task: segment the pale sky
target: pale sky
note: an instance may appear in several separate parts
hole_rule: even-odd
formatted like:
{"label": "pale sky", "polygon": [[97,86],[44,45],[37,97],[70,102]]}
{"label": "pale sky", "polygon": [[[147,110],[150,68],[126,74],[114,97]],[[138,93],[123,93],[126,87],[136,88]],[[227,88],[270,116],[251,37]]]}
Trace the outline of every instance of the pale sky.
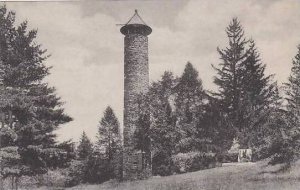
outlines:
{"label": "pale sky", "polygon": [[150,80],[157,80],[165,70],[173,71],[177,75],[181,74],[187,61],[191,62],[197,69],[206,89],[215,89],[212,80],[216,72],[211,68],[211,64],[219,64],[219,56],[216,50],[217,47],[226,47],[227,40],[225,29],[233,17],[238,17],[245,31],[246,36],[255,40],[263,61],[267,66],[267,73],[276,73],[275,79],[281,83],[286,81],[290,71],[292,60],[297,51],[296,47],[300,42],[300,0],[199,0],[130,1],[44,2],[7,2],[6,4],[9,9],[16,11],[17,22],[28,20],[30,28],[38,29],[38,42],[42,44],[52,56],[46,61],[47,65],[52,66],[51,75],[46,79],[50,85],[57,87],[57,93],[65,103],[64,107],[67,114],[75,119],[71,122],[61,126],[57,132],[59,140],[66,140],[71,138],[77,142],[83,130],[94,140],[97,132],[97,126],[105,108],[109,105],[113,108],[122,124],[123,96],[123,36],[119,31],[120,27],[115,24],[125,24],[133,14],[134,9],[138,9],[140,15],[147,24],[153,29],[153,33],[149,36],[149,54]]}

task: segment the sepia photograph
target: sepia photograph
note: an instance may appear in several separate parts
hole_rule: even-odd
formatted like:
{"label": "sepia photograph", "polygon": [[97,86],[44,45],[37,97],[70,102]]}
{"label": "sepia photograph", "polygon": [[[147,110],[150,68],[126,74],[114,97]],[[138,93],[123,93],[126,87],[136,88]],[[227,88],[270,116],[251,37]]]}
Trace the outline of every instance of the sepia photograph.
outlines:
{"label": "sepia photograph", "polygon": [[0,1],[0,190],[300,190],[300,0],[45,0],[13,1]]}

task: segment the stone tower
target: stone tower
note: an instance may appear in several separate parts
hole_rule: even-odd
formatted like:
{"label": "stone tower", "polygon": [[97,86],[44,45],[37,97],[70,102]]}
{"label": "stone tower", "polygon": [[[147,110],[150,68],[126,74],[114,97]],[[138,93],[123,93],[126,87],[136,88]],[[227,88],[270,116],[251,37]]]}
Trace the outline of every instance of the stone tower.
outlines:
{"label": "stone tower", "polygon": [[121,33],[125,35],[124,40],[124,127],[123,134],[124,138],[123,169],[123,178],[124,180],[140,178],[141,175],[147,171],[144,170],[149,169],[149,165],[145,168],[143,153],[136,150],[134,150],[133,136],[136,129],[136,124],[139,114],[138,112],[137,97],[141,94],[147,93],[149,86],[149,77],[148,54],[148,35],[151,34],[152,30],[141,18],[136,9],[134,14],[131,18],[120,30]]}

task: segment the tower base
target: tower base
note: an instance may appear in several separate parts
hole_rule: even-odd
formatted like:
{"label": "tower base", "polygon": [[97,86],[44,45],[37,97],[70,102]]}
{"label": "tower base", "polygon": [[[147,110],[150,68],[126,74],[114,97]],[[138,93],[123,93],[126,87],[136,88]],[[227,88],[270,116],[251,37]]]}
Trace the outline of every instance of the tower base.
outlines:
{"label": "tower base", "polygon": [[131,180],[146,179],[152,176],[151,158],[151,154],[146,154],[145,152],[134,150],[127,148],[128,149],[124,149],[123,156],[123,174],[122,179],[126,181]]}

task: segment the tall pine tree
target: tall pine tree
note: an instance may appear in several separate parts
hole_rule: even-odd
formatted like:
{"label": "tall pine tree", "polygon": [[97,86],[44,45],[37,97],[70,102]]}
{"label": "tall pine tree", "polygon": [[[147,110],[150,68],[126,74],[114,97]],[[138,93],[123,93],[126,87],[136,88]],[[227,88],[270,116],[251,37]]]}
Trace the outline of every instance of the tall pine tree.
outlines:
{"label": "tall pine tree", "polygon": [[152,162],[152,170],[154,175],[170,175],[171,173],[172,162],[171,158],[175,151],[176,144],[179,140],[179,132],[176,127],[175,106],[173,89],[176,84],[176,79],[172,73],[165,71],[160,80],[151,84],[149,92],[150,106],[150,119],[151,123],[150,130],[151,148],[151,152],[153,157]]}
{"label": "tall pine tree", "polygon": [[108,173],[107,174],[109,178],[113,178],[117,175],[119,175],[120,166],[118,165],[120,160],[121,152],[121,138],[119,122],[114,112],[110,106],[108,106],[104,112],[104,115],[101,120],[98,127],[98,139],[96,143],[96,152],[102,157],[108,161],[107,168]]}
{"label": "tall pine tree", "polygon": [[278,140],[273,143],[273,153],[275,153],[275,157],[273,160],[274,163],[279,162],[284,162],[289,164],[294,161],[298,160],[300,157],[300,121],[299,123],[300,115],[300,44],[297,48],[297,53],[292,62],[291,74],[288,79],[288,83],[285,84],[285,89],[286,95],[288,116],[285,123],[285,128],[281,131],[284,135],[283,138]]}
{"label": "tall pine tree", "polygon": [[293,58],[291,73],[288,79],[288,83],[286,83],[286,91],[287,97],[286,99],[288,103],[287,106],[289,111],[293,112],[293,114],[299,118],[300,116],[300,45],[298,45],[298,51],[294,59]]}
{"label": "tall pine tree", "polygon": [[27,22],[23,22],[16,26],[15,21],[15,13],[7,10],[5,6],[0,6],[0,12],[0,76],[2,95],[6,96],[6,100],[1,102],[1,110],[2,120],[1,135],[8,137],[3,131],[10,131],[15,134],[10,136],[12,137],[6,145],[1,145],[1,150],[9,147],[13,147],[19,159],[13,170],[2,170],[1,172],[3,177],[9,176],[33,175],[46,172],[48,167],[54,167],[48,158],[64,154],[65,150],[57,148],[54,131],[61,124],[71,121],[71,118],[64,113],[61,100],[55,93],[55,89],[42,82],[49,73],[50,68],[45,65],[45,61],[49,56],[46,55],[46,50],[42,49],[40,44],[35,41],[37,33],[37,30],[27,30]]}
{"label": "tall pine tree", "polygon": [[242,69],[243,65],[248,57],[250,50],[246,50],[248,41],[244,36],[244,32],[237,18],[234,18],[226,29],[227,36],[229,41],[229,46],[224,49],[217,49],[220,55],[221,63],[219,64],[219,68],[213,66],[217,72],[217,75],[214,79],[214,83],[219,87],[218,92],[214,94],[219,100],[219,105],[221,109],[225,114],[232,126],[238,129],[241,128],[239,115],[241,102],[242,78]]}
{"label": "tall pine tree", "polygon": [[[288,82],[284,84],[286,96],[286,109],[280,109],[282,106],[280,98],[277,91],[274,89],[275,94],[273,97],[273,103],[272,107],[274,111],[271,112],[269,121],[267,124],[270,130],[268,131],[266,140],[264,140],[265,145],[266,143],[265,149],[266,155],[272,158],[269,163],[271,164],[284,163],[288,166],[293,162],[300,158],[300,124],[299,120],[300,106],[300,54],[300,45],[298,44],[297,53],[292,62],[291,74],[288,79]],[[259,141],[264,138],[260,138],[256,140]]]}
{"label": "tall pine tree", "polygon": [[177,120],[176,124],[180,131],[180,140],[177,145],[178,151],[181,152],[195,151],[196,150],[201,149],[203,142],[196,142],[201,139],[195,137],[198,133],[203,133],[203,131],[201,132],[201,125],[199,122],[199,118],[202,117],[204,111],[203,108],[203,101],[205,98],[205,92],[202,86],[202,81],[198,77],[198,71],[194,68],[192,64],[188,62],[185,67],[184,71],[180,78],[179,77],[178,83],[174,89],[175,95],[176,118]]}
{"label": "tall pine tree", "polygon": [[89,155],[90,156],[93,151],[93,145],[88,137],[85,132],[83,132],[78,146],[77,149],[78,158],[82,160],[86,159]]}
{"label": "tall pine tree", "polygon": [[[221,61],[219,68],[214,67],[217,72],[217,75],[214,80],[215,84],[219,87],[219,91],[214,94],[223,113],[223,117],[226,122],[224,126],[228,126],[235,134],[239,139],[242,146],[247,147],[253,146],[252,137],[256,136],[261,126],[267,121],[269,109],[272,104],[273,97],[275,93],[275,86],[271,80],[272,76],[265,76],[265,66],[260,59],[260,56],[256,48],[253,40],[247,40],[244,36],[244,32],[237,18],[234,18],[227,28],[226,31],[229,41],[229,46],[222,50],[218,49]],[[232,141],[232,139],[227,140]]]}
{"label": "tall pine tree", "polygon": [[256,48],[253,40],[249,40],[249,48],[250,52],[246,60],[242,65],[241,92],[240,100],[241,100],[239,113],[240,113],[241,120],[239,120],[242,127],[239,132],[240,142],[242,146],[253,147],[257,142],[256,137],[259,136],[265,123],[269,121],[270,112],[274,111],[273,106],[276,102],[276,96],[278,95],[278,91],[277,83],[272,81],[272,75],[266,76],[265,71],[266,65],[261,62],[260,56]]}

